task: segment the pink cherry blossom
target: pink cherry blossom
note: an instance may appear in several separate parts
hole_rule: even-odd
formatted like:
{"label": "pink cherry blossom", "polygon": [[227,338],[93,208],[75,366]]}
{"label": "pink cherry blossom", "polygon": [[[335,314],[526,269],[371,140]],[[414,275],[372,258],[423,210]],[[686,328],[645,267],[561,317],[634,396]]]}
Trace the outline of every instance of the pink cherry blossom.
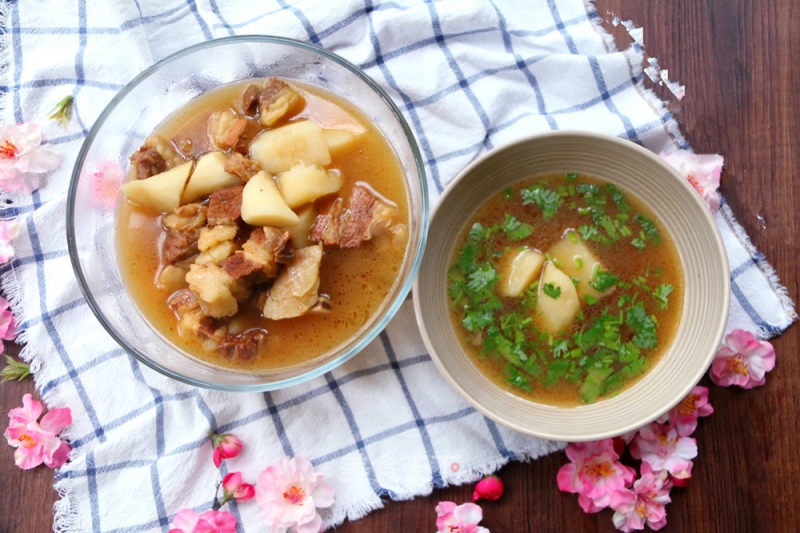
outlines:
{"label": "pink cherry blossom", "polygon": [[123,170],[119,163],[115,161],[98,160],[94,164],[95,171],[91,172],[84,170],[85,175],[83,176],[91,185],[93,189],[93,199],[96,205],[110,209],[114,207],[119,192],[123,177]]}
{"label": "pink cherry blossom", "polygon": [[256,500],[260,508],[263,521],[269,526],[275,528],[287,528],[294,533],[318,533],[322,527],[322,519],[316,509],[333,506],[334,498],[333,489],[323,482],[323,476],[315,472],[310,462],[302,457],[284,457],[276,465],[268,467],[260,473],[256,487]]}
{"label": "pink cherry blossom", "polygon": [[70,408],[51,409],[38,423],[37,420],[42,412],[42,403],[32,399],[31,394],[24,394],[23,399],[23,407],[11,409],[8,414],[10,421],[4,435],[10,445],[17,448],[14,455],[16,466],[25,470],[33,468],[43,463],[47,466],[53,468],[62,466],[66,462],[70,446],[56,435],[72,422]]}
{"label": "pink cherry blossom", "polygon": [[708,388],[701,386],[696,386],[681,402],[670,411],[669,416],[671,423],[676,429],[679,436],[684,437],[690,436],[696,430],[698,418],[702,416],[708,416],[714,412],[713,408],[708,400]]}
{"label": "pink cherry blossom", "polygon": [[223,478],[222,485],[224,492],[224,498],[226,501],[232,499],[239,501],[249,500],[255,496],[254,485],[243,483],[241,472],[234,472],[228,474]]}
{"label": "pink cherry blossom", "polygon": [[49,147],[41,145],[43,138],[41,128],[35,124],[0,125],[0,188],[10,191],[22,191],[29,193],[38,188],[40,178],[46,173],[58,167],[61,162],[61,153]]}
{"label": "pink cherry blossom", "polygon": [[0,220],[0,263],[6,263],[15,256],[15,251],[12,242],[19,234],[20,229],[17,220]]}
{"label": "pink cherry blossom", "polygon": [[688,437],[680,437],[676,428],[670,425],[652,423],[640,429],[639,433],[630,446],[631,456],[644,462],[655,472],[664,471],[677,476],[684,476],[686,471],[691,471],[691,460],[697,456],[697,447],[695,439]]}
{"label": "pink cherry blossom", "polygon": [[228,512],[212,510],[206,511],[199,514],[192,510],[187,508],[180,511],[176,514],[173,523],[174,528],[170,529],[168,533],[235,533],[237,521],[235,517]]}
{"label": "pink cherry blossom", "polygon": [[233,458],[238,455],[241,451],[243,444],[241,440],[231,433],[219,434],[209,432],[214,449],[213,454],[213,462],[216,467],[219,468],[223,459]]}
{"label": "pink cherry blossom", "polygon": [[619,462],[619,455],[614,447],[614,439],[608,439],[584,443],[570,443],[566,448],[567,455],[571,462],[561,467],[557,476],[559,490],[578,494],[578,501],[584,512],[590,513],[597,512],[608,506],[616,507],[631,499],[632,495],[626,488],[634,481],[635,470]]}
{"label": "pink cherry blossom", "polygon": [[643,472],[641,477],[635,482],[631,491],[634,496],[633,500],[625,503],[616,508],[612,520],[617,529],[627,533],[633,530],[642,530],[646,524],[650,529],[657,530],[663,528],[666,523],[666,514],[665,505],[671,502],[669,495],[669,488],[665,487],[666,473],[664,472],[658,474],[650,472],[646,473]]}
{"label": "pink cherry blossom", "polygon": [[10,303],[0,296],[0,339],[5,340],[13,340],[16,336],[16,329],[17,325],[16,320],[10,309]]}
{"label": "pink cherry blossom", "polygon": [[453,502],[445,501],[439,503],[435,508],[437,515],[436,525],[437,527],[437,533],[489,533],[488,529],[477,525],[482,519],[482,511],[481,507],[473,503],[465,503],[461,505],[457,505]]}
{"label": "pink cherry blossom", "polygon": [[724,161],[723,157],[717,154],[699,155],[686,150],[679,149],[668,154],[660,153],[661,157],[678,170],[693,186],[700,194],[712,212],[718,211],[720,204],[720,197],[718,191],[721,173]]}
{"label": "pink cherry blossom", "polygon": [[474,502],[480,499],[493,500],[497,500],[502,496],[504,489],[502,481],[499,477],[495,475],[485,477],[477,484],[473,493],[472,500]]}
{"label": "pink cherry blossom", "polygon": [[775,352],[772,344],[767,341],[758,341],[751,332],[737,329],[725,337],[724,343],[719,349],[711,366],[710,377],[717,385],[724,386],[736,385],[746,389],[763,385],[765,381],[765,374],[773,369],[775,365]]}

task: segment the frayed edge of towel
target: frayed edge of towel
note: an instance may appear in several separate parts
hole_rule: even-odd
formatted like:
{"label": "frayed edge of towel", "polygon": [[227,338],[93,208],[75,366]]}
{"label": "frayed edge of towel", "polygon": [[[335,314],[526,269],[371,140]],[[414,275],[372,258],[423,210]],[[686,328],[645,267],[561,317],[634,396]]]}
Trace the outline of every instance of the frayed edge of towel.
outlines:
{"label": "frayed edge of towel", "polygon": [[[8,73],[10,69],[11,49],[11,39],[9,31],[9,3],[2,2],[0,5],[0,79],[6,79]],[[5,91],[0,94],[0,116],[4,118],[10,91]]]}
{"label": "frayed edge of towel", "polygon": [[74,480],[66,478],[56,482],[54,487],[60,497],[54,504],[54,518],[53,531],[57,533],[70,533],[80,531],[80,519],[79,514],[73,500],[73,494]]}
{"label": "frayed edge of towel", "polygon": [[[787,288],[781,284],[780,280],[773,266],[767,261],[765,257],[752,243],[744,228],[737,221],[730,207],[726,202],[720,208],[720,213],[734,235],[740,242],[754,263],[761,272],[773,291],[775,292],[784,312],[789,320],[793,322],[797,321],[798,317],[794,302],[789,295]],[[755,334],[759,339],[764,340],[777,335],[763,327],[757,327]],[[790,324],[779,326],[783,332]]]}
{"label": "frayed edge of towel", "polygon": [[371,512],[383,508],[386,501],[404,501],[431,494],[435,488],[441,488],[475,482],[487,475],[494,473],[511,461],[527,462],[561,450],[565,447],[567,443],[556,441],[540,441],[543,445],[539,450],[522,452],[512,457],[498,457],[486,458],[476,461],[478,464],[460,469],[456,472],[449,471],[443,475],[443,485],[434,487],[431,480],[407,488],[403,492],[398,492],[389,500],[381,499],[378,495],[373,493],[368,497],[351,504],[346,508],[335,507],[323,515],[326,527],[331,528],[342,524],[345,520],[354,521],[364,517]]}

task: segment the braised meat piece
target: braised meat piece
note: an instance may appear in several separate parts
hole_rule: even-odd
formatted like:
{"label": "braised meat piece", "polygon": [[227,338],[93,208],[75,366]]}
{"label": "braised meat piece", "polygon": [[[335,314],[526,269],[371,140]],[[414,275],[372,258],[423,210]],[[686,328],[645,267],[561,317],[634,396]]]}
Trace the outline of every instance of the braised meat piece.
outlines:
{"label": "braised meat piece", "polygon": [[200,204],[194,203],[178,207],[174,212],[164,216],[162,220],[162,225],[165,229],[165,236],[162,246],[162,258],[164,263],[171,264],[194,255],[199,252],[197,244],[201,229],[206,223],[206,217],[207,207]]}
{"label": "braised meat piece", "polygon": [[215,190],[210,196],[208,207],[208,220],[210,224],[234,224],[240,219],[241,215],[242,193],[244,186],[240,185],[234,185]]}
{"label": "braised meat piece", "polygon": [[392,229],[397,223],[398,216],[396,207],[382,200],[365,186],[357,184],[353,187],[346,210],[342,200],[338,199],[332,204],[327,212],[317,216],[311,228],[310,239],[315,242],[330,246],[337,246],[343,248],[354,248],[380,234]]}
{"label": "braised meat piece", "polygon": [[200,307],[204,314],[217,318],[233,316],[238,310],[238,300],[247,296],[246,289],[239,284],[221,267],[210,262],[202,264],[192,264],[185,277],[190,289],[196,293],[200,300]]}
{"label": "braised meat piece", "polygon": [[268,127],[272,126],[295,110],[299,110],[304,103],[304,99],[294,88],[282,81],[276,78],[270,78],[267,82],[259,98],[260,122],[262,126]]}
{"label": "braised meat piece", "polygon": [[246,260],[259,266],[267,278],[273,278],[277,275],[279,263],[286,263],[293,257],[292,250],[288,247],[290,238],[289,232],[268,226],[252,230],[250,237],[242,246],[243,255]]}
{"label": "braised meat piece", "polygon": [[260,344],[267,338],[267,332],[261,329],[252,329],[236,335],[229,334],[220,344],[220,349],[229,359],[238,360],[245,360],[252,359],[258,352]]}
{"label": "braised meat piece", "polygon": [[199,238],[197,244],[201,253],[195,261],[198,264],[209,262],[219,263],[234,253],[237,247],[234,240],[238,231],[238,226],[234,224],[221,224],[217,225],[203,227],[200,231]]}
{"label": "braised meat piece", "polygon": [[242,109],[243,113],[249,116],[254,116],[258,109],[258,105],[260,90],[255,84],[249,84],[242,95]]}
{"label": "braised meat piece", "polygon": [[246,182],[253,176],[261,170],[260,165],[255,161],[238,152],[233,152],[226,161],[224,168],[225,172],[233,174],[237,176]]}
{"label": "braised meat piece", "polygon": [[144,145],[137,151],[131,155],[130,159],[131,165],[134,170],[134,175],[135,179],[144,179],[160,173],[167,169],[165,160],[157,150],[149,146]]}
{"label": "braised meat piece", "polygon": [[182,337],[221,338],[217,333],[213,323],[213,320],[202,311],[199,298],[197,294],[188,288],[184,288],[172,294],[168,300],[168,306],[174,313],[178,321],[178,332]]}
{"label": "braised meat piece", "polygon": [[269,291],[262,313],[265,318],[276,320],[300,316],[316,305],[319,298],[318,291],[320,285],[319,270],[323,251],[321,245],[313,245],[296,250],[294,260],[281,272]]}
{"label": "braised meat piece", "polygon": [[237,145],[240,138],[246,131],[248,120],[244,117],[238,116],[229,110],[213,113],[210,117],[208,123],[208,133],[214,145],[223,150],[227,150]]}

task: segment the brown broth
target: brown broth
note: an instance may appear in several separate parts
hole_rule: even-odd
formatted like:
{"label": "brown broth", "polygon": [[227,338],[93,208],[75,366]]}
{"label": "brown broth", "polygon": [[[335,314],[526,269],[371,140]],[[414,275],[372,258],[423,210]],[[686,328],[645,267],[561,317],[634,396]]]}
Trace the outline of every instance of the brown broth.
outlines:
{"label": "brown broth", "polygon": [[[653,270],[654,265],[661,266],[662,272],[660,276],[649,273],[648,284],[669,283],[674,288],[669,297],[669,311],[661,311],[653,298],[643,299],[647,313],[656,315],[658,321],[656,328],[659,341],[656,349],[646,350],[646,365],[644,373],[625,381],[623,387],[598,400],[618,393],[634,383],[658,362],[677,330],[683,305],[684,277],[680,259],[674,244],[662,225],[642,202],[627,192],[623,191],[634,212],[642,213],[655,223],[661,237],[660,245],[646,247],[640,251],[629,245],[618,242],[608,246],[593,242],[586,243],[608,271],[628,282]],[[488,227],[495,224],[503,225],[506,212],[536,229],[525,239],[511,241],[499,230],[493,238],[498,250],[508,246],[525,246],[544,253],[564,236],[567,230],[591,223],[591,215],[582,215],[568,206],[570,198],[566,199],[553,218],[545,219],[537,205],[523,205],[519,195],[521,189],[540,183],[554,189],[560,185],[569,185],[562,173],[525,179],[512,186],[513,200],[506,199],[504,191],[499,191],[482,205],[470,218],[463,230],[451,259],[453,265],[466,241],[470,229],[477,221]],[[534,391],[527,391],[508,383],[507,360],[496,354],[488,355],[481,353],[481,339],[461,326],[462,314],[451,304],[451,321],[463,348],[477,367],[496,384],[514,394],[537,402],[562,406],[580,405],[579,384],[561,381],[546,388],[540,381],[532,380]],[[610,313],[617,311],[616,301],[620,295],[632,291],[617,288],[614,293],[603,298],[599,305],[587,305],[582,301],[581,308],[585,316],[584,325],[602,314],[603,307],[608,306]],[[520,309],[520,299],[500,297],[503,307],[497,311],[497,316]],[[600,179],[579,174],[575,183],[604,185]],[[606,212],[613,217],[618,213],[613,202],[609,201]],[[564,337],[570,336],[580,328],[576,320]]]}
{"label": "brown broth", "polygon": [[[250,360],[231,360],[216,352],[204,349],[200,340],[178,336],[176,318],[166,304],[170,293],[155,286],[160,267],[159,252],[162,233],[160,214],[122,200],[117,217],[118,256],[123,278],[132,297],[150,323],[169,340],[186,351],[213,364],[250,371],[279,369],[307,362],[343,343],[361,328],[386,298],[400,270],[406,246],[393,246],[377,241],[368,241],[353,249],[325,248],[320,270],[320,293],[330,296],[333,307],[331,312],[275,321],[263,318],[254,304],[244,305],[233,318],[246,326],[242,329],[259,326],[269,333],[257,357]],[[344,179],[340,192],[345,198],[355,182],[365,182],[376,192],[397,206],[400,220],[408,225],[407,194],[400,165],[386,140],[364,114],[344,99],[312,87],[293,84],[304,96],[307,106],[291,120],[302,118],[312,119],[324,128],[348,129],[363,133],[354,147],[336,155],[327,167],[338,169]],[[191,148],[184,154],[188,157],[196,157],[210,150],[205,124],[212,112],[235,108],[246,84],[235,84],[217,90],[197,98],[168,118],[154,132],[171,139],[177,146],[186,138],[191,139]]]}

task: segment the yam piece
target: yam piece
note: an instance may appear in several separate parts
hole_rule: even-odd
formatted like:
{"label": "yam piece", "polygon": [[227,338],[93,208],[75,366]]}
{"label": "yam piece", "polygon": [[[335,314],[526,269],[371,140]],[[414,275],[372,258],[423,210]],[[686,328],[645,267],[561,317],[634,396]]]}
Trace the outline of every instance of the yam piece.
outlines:
{"label": "yam piece", "polygon": [[260,171],[247,182],[242,192],[241,213],[242,219],[248,224],[256,226],[274,226],[286,228],[296,225],[300,220],[286,203],[271,176],[264,171]]}
{"label": "yam piece", "polygon": [[589,283],[597,269],[606,270],[576,232],[568,232],[574,234],[572,238],[567,234],[557,243],[548,250],[549,255],[553,258],[558,260],[561,269],[569,276],[579,278],[579,283],[577,289],[579,296],[583,299],[587,294],[599,299],[614,291],[614,286],[602,292],[596,291]]}
{"label": "yam piece", "polygon": [[249,153],[250,158],[256,160],[263,170],[273,175],[286,171],[298,164],[327,166],[332,161],[321,129],[317,124],[309,120],[303,120],[270,130],[266,130],[257,135],[250,144]]}
{"label": "yam piece", "polygon": [[294,247],[301,248],[312,244],[309,237],[312,225],[317,215],[316,211],[313,205],[309,204],[295,213],[298,215],[299,222],[295,225],[288,228]]}
{"label": "yam piece", "polygon": [[276,181],[282,195],[288,206],[293,209],[311,202],[323,196],[337,192],[342,187],[342,177],[338,171],[328,171],[317,165],[308,166],[300,164],[279,175]]}
{"label": "yam piece", "polygon": [[198,199],[202,198],[223,187],[240,184],[241,180],[237,175],[227,172],[225,169],[227,157],[223,152],[215,151],[203,155],[198,158],[194,169],[183,193],[182,199],[182,203],[192,202]]}
{"label": "yam piece", "polygon": [[181,203],[181,197],[192,170],[193,162],[190,161],[171,169],[145,179],[130,181],[122,185],[121,190],[129,200],[141,205],[152,208],[160,212],[169,212],[175,210]]}
{"label": "yam piece", "polygon": [[497,267],[499,279],[496,285],[496,290],[500,296],[518,298],[540,274],[545,258],[540,252],[527,248],[522,249],[510,250],[503,255],[498,262]]}
{"label": "yam piece", "polygon": [[361,133],[357,133],[350,130],[340,129],[323,129],[322,132],[330,153],[332,157],[339,155],[354,146],[361,135]]}
{"label": "yam piece", "polygon": [[[544,265],[540,281],[536,306],[534,310],[534,324],[540,330],[554,335],[567,330],[580,308],[580,303],[575,285],[567,274],[563,272],[549,260]],[[556,299],[545,292],[545,288],[548,284],[560,293]]]}
{"label": "yam piece", "polygon": [[296,250],[294,261],[281,272],[269,292],[262,311],[265,318],[276,320],[295,317],[303,315],[317,303],[320,282],[319,271],[322,255],[322,245],[314,245]]}

